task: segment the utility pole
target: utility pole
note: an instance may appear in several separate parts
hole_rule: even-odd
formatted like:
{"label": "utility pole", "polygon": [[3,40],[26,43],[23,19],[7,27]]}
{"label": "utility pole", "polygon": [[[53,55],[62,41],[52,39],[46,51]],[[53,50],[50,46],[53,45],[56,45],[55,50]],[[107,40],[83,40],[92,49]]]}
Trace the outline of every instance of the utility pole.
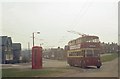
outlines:
{"label": "utility pole", "polygon": [[29,59],[29,63],[31,59],[30,48],[30,42],[28,42],[28,49]]}
{"label": "utility pole", "polygon": [[33,47],[34,45],[34,37],[35,39],[34,33],[40,34],[40,32],[33,32],[32,35],[33,33],[32,37],[33,35]]}
{"label": "utility pole", "polygon": [[34,45],[34,31],[33,33],[33,47]]}

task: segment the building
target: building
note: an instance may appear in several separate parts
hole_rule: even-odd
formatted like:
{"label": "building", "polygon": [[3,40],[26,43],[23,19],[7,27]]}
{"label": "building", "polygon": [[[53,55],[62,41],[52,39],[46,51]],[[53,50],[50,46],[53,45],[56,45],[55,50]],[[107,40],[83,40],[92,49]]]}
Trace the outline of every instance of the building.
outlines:
{"label": "building", "polygon": [[[119,48],[120,46],[116,43],[110,42],[112,43],[105,43],[103,42],[100,44],[101,48],[101,54],[108,53],[117,53],[120,49]],[[70,49],[70,48],[67,44],[64,49],[66,50],[66,51]]]}
{"label": "building", "polygon": [[13,59],[14,63],[19,63],[21,59],[20,60],[21,54],[21,44],[19,43],[14,43],[12,44],[13,52]]}
{"label": "building", "polygon": [[2,52],[1,50],[2,58],[2,62],[3,64],[8,63],[8,61],[13,59],[12,46],[12,42],[11,37],[4,36],[0,36],[1,42],[1,46]]}
{"label": "building", "polygon": [[101,45],[101,53],[117,53],[118,51],[118,46],[120,46],[116,43],[111,42],[113,43],[106,43],[102,42]]}
{"label": "building", "polygon": [[[17,51],[19,49],[19,54],[21,50],[21,45],[17,46],[15,44],[12,43],[12,40],[11,37],[8,37],[8,36],[0,36],[1,42],[0,45],[1,45],[1,51],[0,51],[1,57],[0,57],[2,60],[1,62],[2,64],[14,63],[14,60],[16,60],[15,57],[17,57],[17,55],[19,56],[16,52],[15,50],[16,50],[17,47]],[[20,44],[20,43],[19,43]],[[18,51],[17,52],[18,52]],[[15,56],[14,56],[15,55]]]}
{"label": "building", "polygon": [[66,58],[66,51],[63,49],[59,47],[58,48],[54,48],[48,49],[43,50],[43,57],[49,59],[61,60],[65,60]]}

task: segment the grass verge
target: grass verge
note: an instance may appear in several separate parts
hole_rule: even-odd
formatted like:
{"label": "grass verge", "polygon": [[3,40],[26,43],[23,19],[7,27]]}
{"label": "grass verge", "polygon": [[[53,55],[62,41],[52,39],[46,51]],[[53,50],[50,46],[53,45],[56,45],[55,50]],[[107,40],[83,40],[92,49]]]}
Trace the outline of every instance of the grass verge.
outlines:
{"label": "grass verge", "polygon": [[35,77],[39,76],[43,77],[49,75],[49,76],[53,74],[55,74],[64,73],[65,71],[65,69],[53,69],[51,68],[47,69],[49,68],[43,69],[35,69],[37,70],[33,69],[17,69],[11,68],[13,69],[2,69],[2,76],[5,77]]}
{"label": "grass verge", "polygon": [[117,53],[113,53],[110,55],[102,56],[101,59],[102,62],[106,62],[111,61],[118,57],[118,54]]}

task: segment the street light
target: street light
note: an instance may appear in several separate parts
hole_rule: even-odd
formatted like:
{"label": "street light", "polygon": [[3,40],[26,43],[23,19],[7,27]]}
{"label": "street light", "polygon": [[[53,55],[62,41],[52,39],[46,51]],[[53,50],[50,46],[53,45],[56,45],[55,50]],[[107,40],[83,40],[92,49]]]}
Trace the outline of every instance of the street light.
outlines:
{"label": "street light", "polygon": [[34,45],[34,40],[35,36],[34,38],[34,33],[40,34],[40,32],[35,32],[31,33],[33,34],[33,47]]}
{"label": "street light", "polygon": [[45,43],[41,43],[40,46],[44,44]]}

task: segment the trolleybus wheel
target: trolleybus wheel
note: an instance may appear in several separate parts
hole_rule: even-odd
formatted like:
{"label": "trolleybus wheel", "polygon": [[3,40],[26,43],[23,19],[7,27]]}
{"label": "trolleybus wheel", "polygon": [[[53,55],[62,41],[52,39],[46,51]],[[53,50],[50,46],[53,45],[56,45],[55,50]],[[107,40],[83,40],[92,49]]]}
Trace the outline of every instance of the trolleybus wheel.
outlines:
{"label": "trolleybus wheel", "polygon": [[73,64],[69,64],[71,66],[75,66]]}
{"label": "trolleybus wheel", "polygon": [[100,68],[100,66],[97,66],[97,68]]}
{"label": "trolleybus wheel", "polygon": [[85,63],[85,62],[84,60],[81,64],[82,69],[83,68],[86,68]]}

